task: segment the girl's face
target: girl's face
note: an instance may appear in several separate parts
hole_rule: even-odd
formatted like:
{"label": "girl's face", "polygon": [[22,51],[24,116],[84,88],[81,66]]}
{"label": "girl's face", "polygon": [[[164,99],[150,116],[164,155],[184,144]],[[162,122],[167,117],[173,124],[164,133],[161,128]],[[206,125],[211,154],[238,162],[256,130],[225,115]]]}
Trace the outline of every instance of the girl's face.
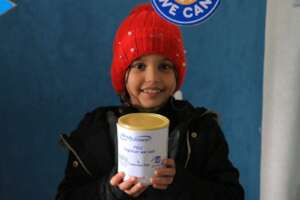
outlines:
{"label": "girl's face", "polygon": [[175,68],[174,64],[165,58],[159,55],[151,54],[152,55],[143,56],[134,61],[131,65],[127,73],[126,82],[126,88],[129,95],[131,104],[138,108],[145,109],[155,109],[160,107],[174,94],[176,87],[176,81]]}

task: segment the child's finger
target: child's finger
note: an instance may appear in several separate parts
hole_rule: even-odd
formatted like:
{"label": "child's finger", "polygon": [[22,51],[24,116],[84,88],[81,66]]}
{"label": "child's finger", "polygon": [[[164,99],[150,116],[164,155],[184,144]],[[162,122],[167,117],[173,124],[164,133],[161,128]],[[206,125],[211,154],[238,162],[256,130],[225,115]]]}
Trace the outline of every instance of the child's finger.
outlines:
{"label": "child's finger", "polygon": [[158,168],[160,169],[156,169],[154,173],[155,176],[171,176],[171,177],[175,176],[176,172],[176,169],[174,168]]}
{"label": "child's finger", "polygon": [[173,181],[173,177],[153,177],[150,179],[152,184],[157,185],[170,185]]}
{"label": "child's finger", "polygon": [[149,186],[143,186],[143,188],[138,192],[133,195],[133,197],[137,197],[141,195],[147,188]]}
{"label": "child's finger", "polygon": [[119,172],[113,176],[110,181],[110,183],[112,186],[116,186],[120,184],[122,182],[125,175],[124,172]]}
{"label": "child's finger", "polygon": [[129,190],[136,184],[137,180],[137,178],[135,177],[130,177],[129,179],[123,182],[118,185],[119,189],[121,189],[123,191]]}
{"label": "child's finger", "polygon": [[174,159],[165,159],[164,158],[163,163],[165,166],[165,167],[170,168],[175,168],[175,163]]}
{"label": "child's finger", "polygon": [[146,188],[147,187],[142,184],[142,183],[138,183],[136,184],[131,188],[129,190],[125,190],[126,193],[131,196],[136,197],[140,195]]}
{"label": "child's finger", "polygon": [[153,188],[162,190],[167,189],[168,185],[164,185],[154,184],[152,186]]}

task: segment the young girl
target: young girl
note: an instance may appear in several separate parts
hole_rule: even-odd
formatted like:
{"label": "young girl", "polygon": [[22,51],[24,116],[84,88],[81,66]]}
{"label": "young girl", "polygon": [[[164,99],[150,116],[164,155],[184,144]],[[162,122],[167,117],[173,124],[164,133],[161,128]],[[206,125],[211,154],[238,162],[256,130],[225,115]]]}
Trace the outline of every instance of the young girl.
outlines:
{"label": "young girl", "polygon": [[[61,140],[65,147],[70,151],[64,179],[59,186],[56,200],[93,200],[106,199],[110,200],[141,199],[224,200],[239,200],[244,199],[244,193],[239,181],[239,173],[232,165],[228,158],[228,147],[223,134],[217,122],[217,116],[203,108],[194,108],[189,102],[175,100],[172,96],[182,85],[186,68],[184,51],[181,33],[179,28],[159,17],[148,3],[136,7],[123,22],[117,31],[113,47],[113,58],[111,71],[112,83],[122,102],[122,106],[100,107],[86,115],[76,130],[72,132],[70,136],[62,135]],[[168,117],[170,121],[169,136],[168,159],[164,160],[164,167],[157,169],[151,180],[151,186],[146,186],[139,182],[135,176],[124,181],[124,172],[117,172],[117,139],[116,124],[119,117],[126,114],[135,112],[151,112],[160,114]]]}

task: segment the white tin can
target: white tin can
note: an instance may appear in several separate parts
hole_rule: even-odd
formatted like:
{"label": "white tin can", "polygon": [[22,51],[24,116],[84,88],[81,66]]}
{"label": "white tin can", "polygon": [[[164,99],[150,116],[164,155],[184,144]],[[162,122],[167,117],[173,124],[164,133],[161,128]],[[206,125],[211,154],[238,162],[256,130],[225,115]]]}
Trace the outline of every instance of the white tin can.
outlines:
{"label": "white tin can", "polygon": [[117,124],[118,140],[118,171],[121,171],[125,173],[125,180],[132,176],[137,177],[139,181],[146,185],[150,184],[150,179],[154,174],[154,170],[162,166],[162,160],[167,158],[168,142],[168,134],[169,122],[168,118],[158,114],[150,113],[132,113],[120,117]]}

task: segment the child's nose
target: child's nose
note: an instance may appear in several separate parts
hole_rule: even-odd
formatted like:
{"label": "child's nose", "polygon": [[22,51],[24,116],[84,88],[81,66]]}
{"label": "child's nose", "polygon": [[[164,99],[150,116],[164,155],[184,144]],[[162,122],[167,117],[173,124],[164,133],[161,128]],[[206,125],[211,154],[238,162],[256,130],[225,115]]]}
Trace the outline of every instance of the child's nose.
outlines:
{"label": "child's nose", "polygon": [[147,68],[146,73],[145,79],[150,82],[151,81],[155,82],[159,80],[159,73],[158,69],[154,66],[151,66]]}

